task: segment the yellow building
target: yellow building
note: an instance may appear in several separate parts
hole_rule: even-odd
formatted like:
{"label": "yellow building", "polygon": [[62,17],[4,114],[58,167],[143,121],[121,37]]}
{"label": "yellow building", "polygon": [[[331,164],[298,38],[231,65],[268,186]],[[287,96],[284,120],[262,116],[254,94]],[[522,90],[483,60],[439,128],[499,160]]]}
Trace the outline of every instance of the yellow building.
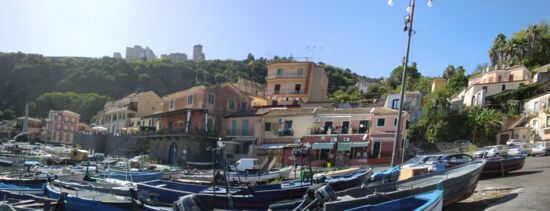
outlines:
{"label": "yellow building", "polygon": [[432,81],[431,90],[432,93],[436,91],[445,89],[447,85],[447,80],[442,78],[437,78]]}
{"label": "yellow building", "polygon": [[276,62],[267,65],[268,73],[266,77],[267,86],[265,95],[270,105],[297,105],[310,102],[322,102],[326,101],[328,82],[328,78],[323,68],[318,66],[312,62]]}

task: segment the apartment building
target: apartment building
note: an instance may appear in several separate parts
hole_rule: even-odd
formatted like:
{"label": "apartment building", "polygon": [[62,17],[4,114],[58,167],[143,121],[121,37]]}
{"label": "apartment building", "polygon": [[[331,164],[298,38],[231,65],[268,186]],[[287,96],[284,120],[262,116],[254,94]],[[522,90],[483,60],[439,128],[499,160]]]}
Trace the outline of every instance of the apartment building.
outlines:
{"label": "apartment building", "polygon": [[221,128],[221,124],[223,116],[236,112],[250,110],[250,97],[240,91],[234,84],[228,83],[210,86],[197,86],[162,97],[163,104],[162,111],[148,116],[150,118],[158,119],[160,124],[160,130],[169,133],[200,133],[219,134]]}
{"label": "apartment building", "polygon": [[152,91],[146,91],[148,92],[133,93],[119,100],[108,102],[104,105],[104,109],[97,114],[95,125],[104,127],[108,129],[108,133],[112,135],[133,133],[140,131],[141,127],[151,127],[158,128],[158,123],[151,118],[145,118],[145,116],[151,115],[161,109],[161,99],[157,94]]}
{"label": "apartment building", "polygon": [[541,95],[535,97],[528,100],[524,103],[523,108],[524,109],[522,114],[524,117],[521,122],[525,125],[518,124],[518,128],[522,126],[527,127],[531,129],[531,133],[529,139],[529,141],[533,142],[538,141],[550,141],[550,93],[548,92]]}
{"label": "apartment building", "polygon": [[[410,115],[410,119],[411,123],[414,123],[422,118],[423,113],[422,112],[422,100],[423,96],[421,92],[415,91],[406,91],[405,94],[405,98],[403,104],[403,110],[408,112]],[[387,108],[397,110],[399,109],[400,93],[391,93],[393,94],[388,94],[384,103],[384,107]]]}
{"label": "apartment building", "polygon": [[360,78],[356,84],[356,86],[360,92],[360,93],[364,94],[368,92],[371,87],[380,83],[381,80],[377,79],[362,78],[361,80]]}
{"label": "apartment building", "polygon": [[203,52],[203,46],[200,44],[198,44],[193,46],[193,60],[196,61],[204,61],[205,59],[205,54]]}
{"label": "apartment building", "polygon": [[270,105],[297,105],[305,103],[324,102],[327,96],[328,78],[323,68],[318,66],[312,62],[298,62],[293,61],[289,62],[275,62],[267,65],[268,73],[266,77],[266,96]]}
{"label": "apartment building", "polygon": [[45,120],[46,124],[44,134],[48,142],[55,144],[64,144],[71,145],[73,142],[74,134],[79,132],[79,122],[80,114],[67,110],[55,111],[57,110],[50,110],[47,119]]}
{"label": "apartment building", "polygon": [[[365,108],[351,108],[341,109],[316,107],[318,108],[275,108],[263,109],[232,114],[224,118],[224,128],[228,131],[222,134],[223,139],[232,143],[232,149],[246,155],[260,158],[265,157],[275,157],[281,165],[290,165],[294,162],[291,151],[301,143],[309,143],[312,147],[313,166],[322,166],[329,162],[334,163],[339,162],[353,165],[387,163],[391,158],[397,120],[397,111],[381,107]],[[402,137],[406,137],[409,115],[405,112],[403,124]]]}
{"label": "apartment building", "polygon": [[135,45],[134,47],[127,47],[126,49],[126,53],[125,57],[127,60],[140,59],[149,59],[156,58],[156,56],[152,50],[148,47],[144,48],[143,47],[139,45]]}
{"label": "apartment building", "polygon": [[171,54],[167,54],[161,55],[162,60],[163,59],[166,59],[171,61],[175,63],[178,62],[182,62],[187,61],[188,57],[185,53],[169,53]]}
{"label": "apartment building", "polygon": [[489,103],[485,101],[486,97],[500,93],[507,90],[513,90],[525,85],[530,84],[532,75],[525,66],[515,66],[507,69],[497,70],[487,72],[487,71],[477,76],[470,78],[468,82],[468,87],[463,90],[451,99],[453,106],[458,107],[485,106]]}

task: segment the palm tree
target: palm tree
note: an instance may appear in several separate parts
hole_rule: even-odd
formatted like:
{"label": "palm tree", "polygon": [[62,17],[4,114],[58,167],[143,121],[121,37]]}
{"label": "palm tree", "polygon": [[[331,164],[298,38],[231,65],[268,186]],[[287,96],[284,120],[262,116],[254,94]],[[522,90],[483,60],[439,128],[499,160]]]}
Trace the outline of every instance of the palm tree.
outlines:
{"label": "palm tree", "polygon": [[530,55],[532,56],[536,50],[537,46],[537,39],[538,39],[541,32],[540,28],[536,24],[534,25],[529,25],[527,30],[526,37],[526,38],[528,42],[528,46]]}
{"label": "palm tree", "polygon": [[474,107],[474,108],[468,112],[467,125],[471,133],[471,139],[473,143],[477,143],[479,144],[486,145],[488,136],[499,126],[501,125],[501,115],[492,109]]}

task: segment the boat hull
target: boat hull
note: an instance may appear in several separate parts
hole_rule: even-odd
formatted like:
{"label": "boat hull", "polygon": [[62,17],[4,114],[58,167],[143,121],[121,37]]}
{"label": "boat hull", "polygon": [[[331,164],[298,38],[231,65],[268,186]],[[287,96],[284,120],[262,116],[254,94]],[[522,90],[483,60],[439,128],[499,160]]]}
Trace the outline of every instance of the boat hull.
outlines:
{"label": "boat hull", "polygon": [[503,174],[507,174],[509,172],[516,171],[522,169],[524,165],[525,160],[526,156],[519,156],[510,158],[505,159],[493,160],[488,159],[486,160],[486,164],[481,174],[482,177],[499,176]]}
{"label": "boat hull", "polygon": [[[307,182],[292,188],[268,190],[258,190],[250,192],[248,191],[240,193],[236,193],[228,196],[223,190],[215,194],[202,192],[197,195],[204,203],[216,209],[237,209],[241,210],[243,209],[264,210],[268,208],[269,204],[278,201],[302,197],[310,186]],[[349,180],[344,180],[332,182],[328,183],[333,189],[337,191],[359,186],[361,186],[368,176],[370,178],[371,169],[351,174],[352,178]],[[350,177],[348,175],[341,177]]]}
{"label": "boat hull", "polygon": [[350,209],[346,209],[346,211],[398,211],[403,210],[426,211],[441,211],[443,206],[443,190],[436,190],[427,193],[419,194],[414,196],[402,198],[401,199],[391,200],[377,204],[370,204],[355,208]]}
{"label": "boat hull", "polygon": [[[95,211],[99,210],[102,211],[117,211],[132,210],[134,206],[133,206],[131,201],[118,203],[108,202],[103,202],[101,201],[82,198],[70,194],[65,197],[65,206],[66,210],[73,211]],[[58,199],[62,197],[60,191],[56,190],[47,184],[46,189],[48,197],[51,198]]]}
{"label": "boat hull", "polygon": [[109,178],[134,182],[144,182],[163,179],[162,178],[163,176],[163,172],[137,172],[127,171],[129,172],[121,171],[110,171],[106,172],[102,172],[100,175],[101,178]]}
{"label": "boat hull", "polygon": [[190,184],[168,181],[158,180],[141,183],[137,184],[138,193],[138,197],[147,201],[151,201],[165,203],[172,203],[176,201],[181,197],[189,194],[198,193],[212,186],[194,184]]}

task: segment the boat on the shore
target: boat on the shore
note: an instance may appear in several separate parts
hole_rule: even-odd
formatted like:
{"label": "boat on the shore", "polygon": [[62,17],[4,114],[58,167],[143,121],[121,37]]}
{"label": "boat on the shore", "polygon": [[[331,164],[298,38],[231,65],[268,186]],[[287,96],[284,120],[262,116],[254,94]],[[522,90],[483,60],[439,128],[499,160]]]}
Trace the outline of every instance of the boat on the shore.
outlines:
{"label": "boat on the shore", "polygon": [[392,200],[390,198],[386,198],[386,201],[373,203],[350,209],[346,209],[345,211],[399,211],[403,210],[426,211],[441,211],[443,206],[443,190],[435,190],[428,192],[424,193],[413,196]]}
{"label": "boat on the shore", "polygon": [[[259,209],[263,210],[267,209],[270,204],[278,201],[290,199],[295,199],[303,196],[308,188],[312,185],[312,181],[307,181],[303,182],[298,180],[296,181],[284,182],[277,184],[255,186],[251,186],[247,188],[231,188],[219,187],[209,188],[201,192],[196,195],[203,203],[215,209],[235,209],[239,210],[250,209]],[[322,181],[319,183],[329,185],[333,189],[337,191],[355,187],[361,186],[372,173],[372,169],[368,168],[349,174],[327,178],[326,181]]]}
{"label": "boat on the shore", "polygon": [[144,182],[149,181],[158,180],[162,179],[163,175],[163,172],[159,172],[139,171],[122,171],[114,170],[110,169],[110,170],[103,171],[96,177],[103,178],[109,178],[134,182]]}
{"label": "boat on the shore", "polygon": [[145,203],[154,205],[158,204],[165,205],[170,204],[178,200],[180,197],[191,194],[198,193],[211,187],[211,185],[191,184],[171,181],[161,180],[154,180],[156,181],[151,181],[137,184],[138,198]]}
{"label": "boat on the shore", "polygon": [[[449,205],[467,198],[473,193],[477,185],[478,179],[485,164],[485,161],[474,161],[469,163],[449,168],[444,171],[417,176],[401,181],[379,184],[369,184],[368,186],[356,187],[337,192],[335,198],[325,198],[317,200],[325,203],[317,203],[318,208],[325,210],[340,210],[356,208],[364,205],[387,201],[388,198],[393,199],[400,199],[440,189],[443,188],[443,205]],[[304,199],[285,201],[272,204],[269,209],[276,210],[290,210],[299,207],[303,208],[309,205],[318,196],[323,196],[323,194],[310,194],[310,203],[307,203],[308,196],[304,196]]]}
{"label": "boat on the shore", "polygon": [[7,191],[16,192],[20,194],[24,194],[41,195],[44,193],[43,188],[31,188],[24,186],[19,186],[14,184],[10,184],[0,183],[0,190]]}
{"label": "boat on the shore", "polygon": [[526,155],[517,155],[519,156],[507,157],[485,158],[486,163],[481,174],[482,177],[497,176],[504,175],[510,172],[519,170],[523,168],[525,161]]}
{"label": "boat on the shore", "polygon": [[4,200],[0,204],[10,207],[16,210],[51,210],[49,209],[58,210],[63,210],[64,206],[63,204],[59,204],[56,199],[52,199],[24,193],[18,191],[0,190],[0,198]]}
{"label": "boat on the shore", "polygon": [[47,196],[50,198],[59,199],[62,201],[64,201],[66,210],[83,211],[93,211],[97,210],[106,211],[116,211],[131,210],[136,207],[135,202],[128,197],[119,196],[111,194],[87,190],[77,189],[73,188],[73,189],[66,188],[57,185],[53,183],[48,183],[46,187]]}
{"label": "boat on the shore", "polygon": [[95,191],[106,193],[123,196],[130,196],[130,189],[135,188],[135,187],[125,185],[115,184],[107,182],[97,181],[99,182],[92,182],[80,180],[71,180],[65,181],[55,180],[51,182],[55,184],[55,185],[60,186],[71,189],[79,189]]}
{"label": "boat on the shore", "polygon": [[8,160],[0,159],[0,166],[5,166],[3,167],[7,166],[11,166],[13,165],[13,161]]}

